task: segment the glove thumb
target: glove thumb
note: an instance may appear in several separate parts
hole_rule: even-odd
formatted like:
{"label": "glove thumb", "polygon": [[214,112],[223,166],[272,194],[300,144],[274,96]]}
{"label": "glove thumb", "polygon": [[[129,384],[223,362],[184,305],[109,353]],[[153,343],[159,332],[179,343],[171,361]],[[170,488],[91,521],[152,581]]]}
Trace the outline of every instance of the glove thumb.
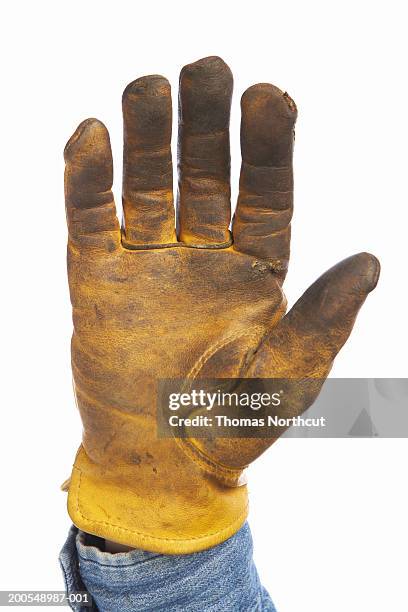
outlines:
{"label": "glove thumb", "polygon": [[361,253],[343,260],[327,271],[311,285],[283,319],[270,333],[265,335],[258,348],[246,376],[261,378],[281,378],[326,377],[331,368],[334,359],[346,341],[350,334],[359,310],[370,292],[374,289],[378,281],[381,266],[373,254]]}

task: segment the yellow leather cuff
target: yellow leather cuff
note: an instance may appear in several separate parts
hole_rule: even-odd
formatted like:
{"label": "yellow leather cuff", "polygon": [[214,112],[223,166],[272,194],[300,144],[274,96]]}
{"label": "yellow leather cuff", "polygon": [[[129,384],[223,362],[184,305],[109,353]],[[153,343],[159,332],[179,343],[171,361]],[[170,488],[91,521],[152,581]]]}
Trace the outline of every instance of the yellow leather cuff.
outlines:
{"label": "yellow leather cuff", "polygon": [[128,470],[102,468],[90,460],[81,445],[76,458],[69,487],[68,504],[69,514],[75,525],[85,531],[107,539],[146,550],[168,554],[194,553],[219,544],[237,532],[246,519],[248,511],[247,486],[229,487],[218,483],[213,477],[197,473],[201,469],[193,464],[191,468],[192,476],[187,482],[177,479],[163,489],[153,489],[149,482],[133,488],[129,486],[132,479]]}

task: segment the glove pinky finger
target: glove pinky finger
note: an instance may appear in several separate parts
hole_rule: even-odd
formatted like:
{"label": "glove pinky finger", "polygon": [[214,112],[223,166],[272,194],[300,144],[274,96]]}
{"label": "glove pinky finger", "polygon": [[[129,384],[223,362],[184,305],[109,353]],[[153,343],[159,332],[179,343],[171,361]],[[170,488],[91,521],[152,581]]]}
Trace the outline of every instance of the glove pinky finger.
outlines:
{"label": "glove pinky finger", "polygon": [[87,119],[81,123],[67,144],[64,151],[65,164],[65,199],[69,237],[72,244],[79,248],[93,247],[109,251],[113,251],[120,246],[120,230],[113,195],[111,190],[113,179],[113,168],[109,134],[104,124],[95,119]]}

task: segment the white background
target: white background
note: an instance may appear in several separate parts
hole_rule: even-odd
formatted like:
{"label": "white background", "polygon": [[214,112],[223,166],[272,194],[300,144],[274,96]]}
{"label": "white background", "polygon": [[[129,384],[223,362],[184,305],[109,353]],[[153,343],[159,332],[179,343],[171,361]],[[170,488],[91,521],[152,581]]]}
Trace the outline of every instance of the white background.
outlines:
{"label": "white background", "polygon": [[[61,589],[62,583],[56,558],[69,524],[60,483],[68,476],[82,430],[71,390],[69,345],[71,325],[65,266],[66,233],[63,200],[63,146],[78,123],[87,116],[96,116],[109,126],[114,152],[116,200],[120,203],[121,161],[121,93],[126,83],[143,74],[162,73],[171,80],[175,100],[178,74],[182,65],[207,55],[219,54],[230,64],[236,78],[232,122],[233,193],[235,199],[239,159],[239,98],[244,89],[255,82],[270,81],[289,92],[299,107],[295,154],[296,198],[291,269],[285,286],[290,305],[322,271],[346,256],[366,249],[376,254],[382,262],[381,281],[362,309],[351,340],[339,355],[333,376],[407,376],[406,286],[407,266],[407,143],[406,19],[402,2],[246,1],[167,2],[16,1],[1,3],[1,238],[2,335],[1,506],[1,589]],[[251,469],[251,519],[258,569],[280,612],[363,612],[407,612],[406,568],[408,499],[406,482],[407,440],[289,440],[280,442]]]}

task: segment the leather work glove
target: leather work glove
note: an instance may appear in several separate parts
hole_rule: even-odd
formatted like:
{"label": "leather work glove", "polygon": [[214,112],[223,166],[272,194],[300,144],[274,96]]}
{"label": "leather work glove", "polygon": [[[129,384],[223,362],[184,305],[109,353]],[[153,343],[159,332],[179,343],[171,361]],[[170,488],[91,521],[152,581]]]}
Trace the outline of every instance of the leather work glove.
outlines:
{"label": "leather work glove", "polygon": [[[221,439],[210,445],[206,440],[159,438],[156,431],[156,389],[158,379],[211,377],[282,378],[326,377],[336,355],[349,336],[357,314],[368,293],[376,286],[380,265],[374,256],[363,252],[341,262],[320,277],[285,316],[286,301],[281,289],[288,263],[293,194],[292,155],[296,106],[289,96],[270,84],[253,85],[243,94],[241,134],[242,162],[238,203],[230,234],[230,172],[229,121],[233,79],[229,68],[219,57],[209,57],[184,67],[180,75],[177,220],[174,224],[171,148],[172,107],[168,80],[156,75],[143,77],[127,85],[123,95],[124,132],[123,229],[119,227],[112,191],[112,156],[107,128],[94,118],[82,122],[65,147],[65,188],[68,229],[68,275],[73,312],[72,365],[76,397],[83,424],[83,441],[76,457],[69,486],[68,507],[73,522],[84,531],[127,545],[161,553],[190,553],[216,545],[236,533],[247,517],[247,490],[241,479],[244,468],[261,454],[272,441],[263,439]],[[307,394],[295,403],[294,413],[303,412],[314,399]]]}

